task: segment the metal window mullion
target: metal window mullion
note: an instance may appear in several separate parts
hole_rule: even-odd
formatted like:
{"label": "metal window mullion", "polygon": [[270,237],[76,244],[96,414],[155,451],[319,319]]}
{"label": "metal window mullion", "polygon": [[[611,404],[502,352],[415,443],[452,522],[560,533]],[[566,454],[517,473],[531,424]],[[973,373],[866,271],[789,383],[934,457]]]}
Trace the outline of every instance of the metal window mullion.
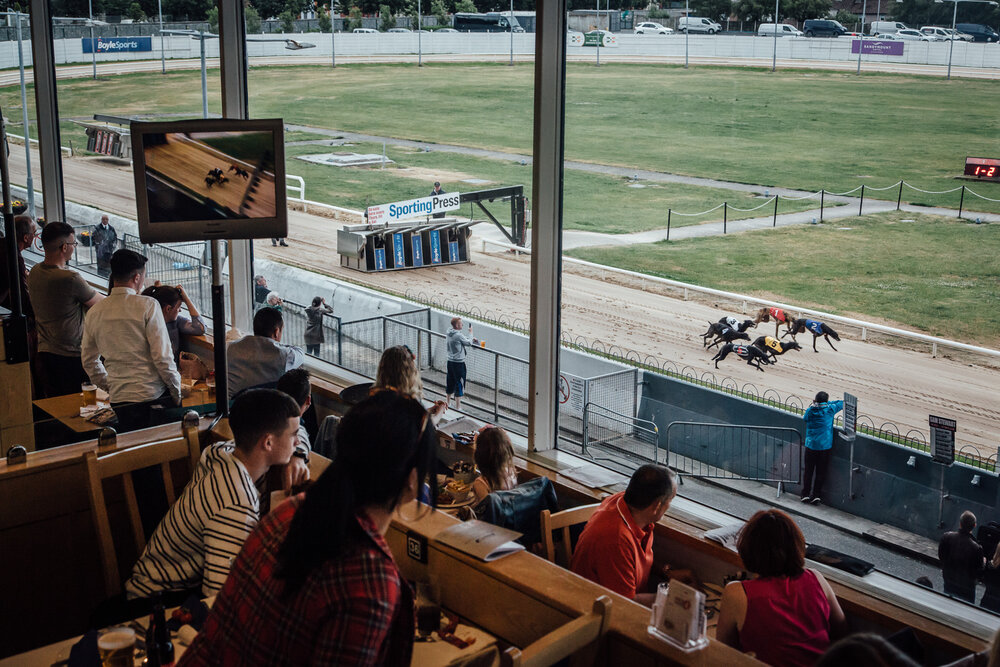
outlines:
{"label": "metal window mullion", "polygon": [[41,175],[41,182],[44,201],[44,214],[47,221],[65,221],[65,209],[62,168],[61,145],[56,85],[55,62],[50,5],[48,0],[30,0],[30,21],[31,49],[36,105],[36,116]]}
{"label": "metal window mullion", "polygon": [[[239,0],[218,0],[219,18],[219,53],[220,57],[222,112],[225,118],[249,118],[247,75],[246,40],[243,3]],[[243,331],[250,331],[253,308],[251,284],[253,267],[252,243],[247,240],[229,240],[230,297],[231,321],[233,326]]]}
{"label": "metal window mullion", "polygon": [[564,147],[566,0],[554,0],[539,3],[535,57],[533,171],[534,218],[531,263],[529,375],[528,435],[530,452],[556,448],[558,432],[558,407],[557,398],[560,340],[562,211],[562,183]]}

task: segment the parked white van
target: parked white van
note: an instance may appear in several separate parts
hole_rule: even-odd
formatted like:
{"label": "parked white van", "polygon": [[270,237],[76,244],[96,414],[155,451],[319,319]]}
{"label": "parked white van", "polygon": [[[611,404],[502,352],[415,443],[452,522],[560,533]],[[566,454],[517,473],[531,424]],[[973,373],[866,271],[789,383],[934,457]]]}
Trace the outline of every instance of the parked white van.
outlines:
{"label": "parked white van", "polygon": [[701,17],[679,17],[677,27],[679,32],[703,33],[714,34],[721,31],[721,25],[707,18]]}
{"label": "parked white van", "polygon": [[776,33],[777,37],[793,37],[802,36],[803,33],[790,24],[784,24],[764,23],[759,26],[758,31],[758,36],[774,37]]}
{"label": "parked white van", "polygon": [[900,30],[908,29],[908,26],[904,23],[892,21],[873,21],[870,25],[869,30],[869,34],[873,35],[886,34],[892,34],[897,32]]}

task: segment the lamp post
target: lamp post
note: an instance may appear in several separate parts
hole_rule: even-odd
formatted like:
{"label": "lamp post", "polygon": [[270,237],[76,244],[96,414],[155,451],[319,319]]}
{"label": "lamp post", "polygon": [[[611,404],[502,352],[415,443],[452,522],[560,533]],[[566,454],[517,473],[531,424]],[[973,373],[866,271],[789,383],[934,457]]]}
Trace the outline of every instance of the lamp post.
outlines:
{"label": "lamp post", "polygon": [[88,0],[88,22],[90,29],[90,37],[92,49],[92,64],[93,72],[92,77],[95,81],[97,77],[96,64],[96,60],[97,44],[94,38],[94,23],[92,9],[92,0]]}
{"label": "lamp post", "polygon": [[418,12],[418,20],[416,28],[417,29],[418,49],[418,67],[422,67],[422,43],[421,39],[422,35],[421,31],[422,29],[422,0],[416,0]]}
{"label": "lamp post", "polygon": [[3,13],[16,19],[16,24],[18,47],[19,75],[21,94],[22,124],[24,129],[24,139],[25,155],[27,199],[29,216],[35,217],[35,208],[33,180],[31,165],[30,144],[30,131],[26,97],[26,91],[23,50],[21,30],[21,18],[29,15],[15,11]]}
{"label": "lamp post", "polygon": [[162,4],[162,0],[158,0],[158,9],[159,25],[161,41],[161,66],[162,74],[165,74],[165,37],[163,33],[163,23]]}
{"label": "lamp post", "polygon": [[596,58],[596,65],[600,67],[600,49],[602,46],[603,40],[603,36],[600,32],[601,28],[600,13],[600,0],[596,0],[596,8],[597,24],[596,29],[597,33]]}
{"label": "lamp post", "polygon": [[772,64],[772,72],[776,72],[776,51],[778,30],[779,12],[779,4],[780,0],[775,0],[774,23],[773,45]]}
{"label": "lamp post", "polygon": [[951,27],[953,31],[950,42],[947,75],[949,81],[951,76],[953,49],[955,40],[955,32],[957,17],[957,9],[959,2],[970,2],[988,4],[994,7],[998,7],[998,2],[991,0],[935,0],[935,4],[942,4],[945,2],[954,2],[952,26]]}
{"label": "lamp post", "polygon": [[334,5],[333,0],[331,0],[330,6],[331,22],[331,45],[332,63],[332,67],[335,68],[336,66],[335,43],[335,37],[336,27],[335,23],[334,10]]}
{"label": "lamp post", "polygon": [[861,18],[861,26],[858,53],[858,58],[856,74],[860,75],[861,67],[861,62],[863,50],[864,35],[866,12],[866,0],[863,4],[863,10]]}
{"label": "lamp post", "polygon": [[510,0],[510,19],[508,22],[508,28],[510,32],[510,55],[509,66],[513,66],[514,62],[514,33],[513,29],[514,5],[513,0]]}
{"label": "lamp post", "polygon": [[690,25],[686,22],[690,15],[689,6],[689,0],[685,0],[685,27],[684,31],[685,35],[685,69],[687,69],[689,64],[689,43]]}

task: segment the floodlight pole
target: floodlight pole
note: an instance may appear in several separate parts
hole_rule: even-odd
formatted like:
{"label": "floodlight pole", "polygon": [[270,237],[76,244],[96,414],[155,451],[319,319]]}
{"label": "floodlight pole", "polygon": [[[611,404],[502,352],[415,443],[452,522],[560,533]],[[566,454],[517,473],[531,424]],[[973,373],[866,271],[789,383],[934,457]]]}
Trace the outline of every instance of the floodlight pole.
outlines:
{"label": "floodlight pole", "polygon": [[957,15],[958,2],[970,2],[988,4],[994,7],[998,7],[998,2],[991,0],[934,0],[936,4],[941,4],[946,1],[954,3],[953,13],[952,32],[950,43],[948,64],[947,73],[947,79],[950,80],[951,76],[953,49],[954,47]]}
{"label": "floodlight pole", "polygon": [[165,65],[165,38],[163,30],[162,0],[158,0],[158,11],[161,42],[161,73],[166,74]]}
{"label": "floodlight pole", "polygon": [[422,0],[416,0],[418,12],[417,34],[418,42],[418,67],[422,67],[422,42],[421,38],[422,16]]}
{"label": "floodlight pole", "polygon": [[510,0],[510,19],[508,22],[508,28],[510,32],[510,57],[509,66],[513,66],[514,62],[514,33],[512,24],[513,20],[514,4],[513,0]]}
{"label": "floodlight pole", "polygon": [[333,0],[331,0],[330,8],[331,20],[331,45],[332,63],[332,67],[335,68],[336,66],[335,43],[335,19],[333,15]]}
{"label": "floodlight pole", "polygon": [[865,0],[863,4],[863,10],[861,18],[861,27],[858,51],[858,58],[856,74],[860,75],[862,55],[863,51],[864,33],[866,13],[866,4],[867,0]]}
{"label": "floodlight pole", "polygon": [[779,4],[780,0],[775,0],[774,23],[773,45],[772,64],[772,72],[776,72],[776,52],[778,28]]}
{"label": "floodlight pole", "polygon": [[89,19],[90,35],[92,50],[92,64],[93,72],[92,77],[95,81],[97,77],[96,64],[96,59],[97,45],[94,38],[94,28],[92,8],[92,0],[88,0],[88,9]]}
{"label": "floodlight pole", "polygon": [[30,151],[30,130],[26,99],[26,91],[23,50],[21,30],[21,17],[29,15],[18,12],[11,13],[16,19],[18,47],[19,70],[22,114],[22,123],[24,130],[24,137],[26,172],[26,181],[28,212],[31,217],[35,218],[35,202]]}
{"label": "floodlight pole", "polygon": [[201,66],[202,99],[203,105],[203,118],[208,118],[207,93],[207,79],[206,56],[206,33],[199,31]]}
{"label": "floodlight pole", "polygon": [[598,32],[596,50],[596,66],[600,67],[600,49],[603,42],[603,36],[600,32],[601,28],[600,23],[600,0],[596,0],[597,32]]}
{"label": "floodlight pole", "polygon": [[686,20],[684,34],[685,32],[685,69],[687,69],[689,64],[689,44],[690,24],[686,21],[689,17],[689,0],[685,0],[685,18]]}

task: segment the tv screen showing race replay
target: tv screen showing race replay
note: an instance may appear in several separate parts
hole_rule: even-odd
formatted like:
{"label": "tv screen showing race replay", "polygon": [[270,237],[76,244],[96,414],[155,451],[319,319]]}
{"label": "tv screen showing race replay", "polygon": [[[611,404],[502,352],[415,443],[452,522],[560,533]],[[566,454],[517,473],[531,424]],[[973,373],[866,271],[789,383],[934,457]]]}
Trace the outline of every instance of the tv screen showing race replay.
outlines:
{"label": "tv screen showing race replay", "polygon": [[245,121],[217,119],[162,123],[132,123],[133,161],[140,238],[144,243],[199,240],[214,238],[237,239],[283,237],[287,235],[287,221],[282,120],[278,119]]}

